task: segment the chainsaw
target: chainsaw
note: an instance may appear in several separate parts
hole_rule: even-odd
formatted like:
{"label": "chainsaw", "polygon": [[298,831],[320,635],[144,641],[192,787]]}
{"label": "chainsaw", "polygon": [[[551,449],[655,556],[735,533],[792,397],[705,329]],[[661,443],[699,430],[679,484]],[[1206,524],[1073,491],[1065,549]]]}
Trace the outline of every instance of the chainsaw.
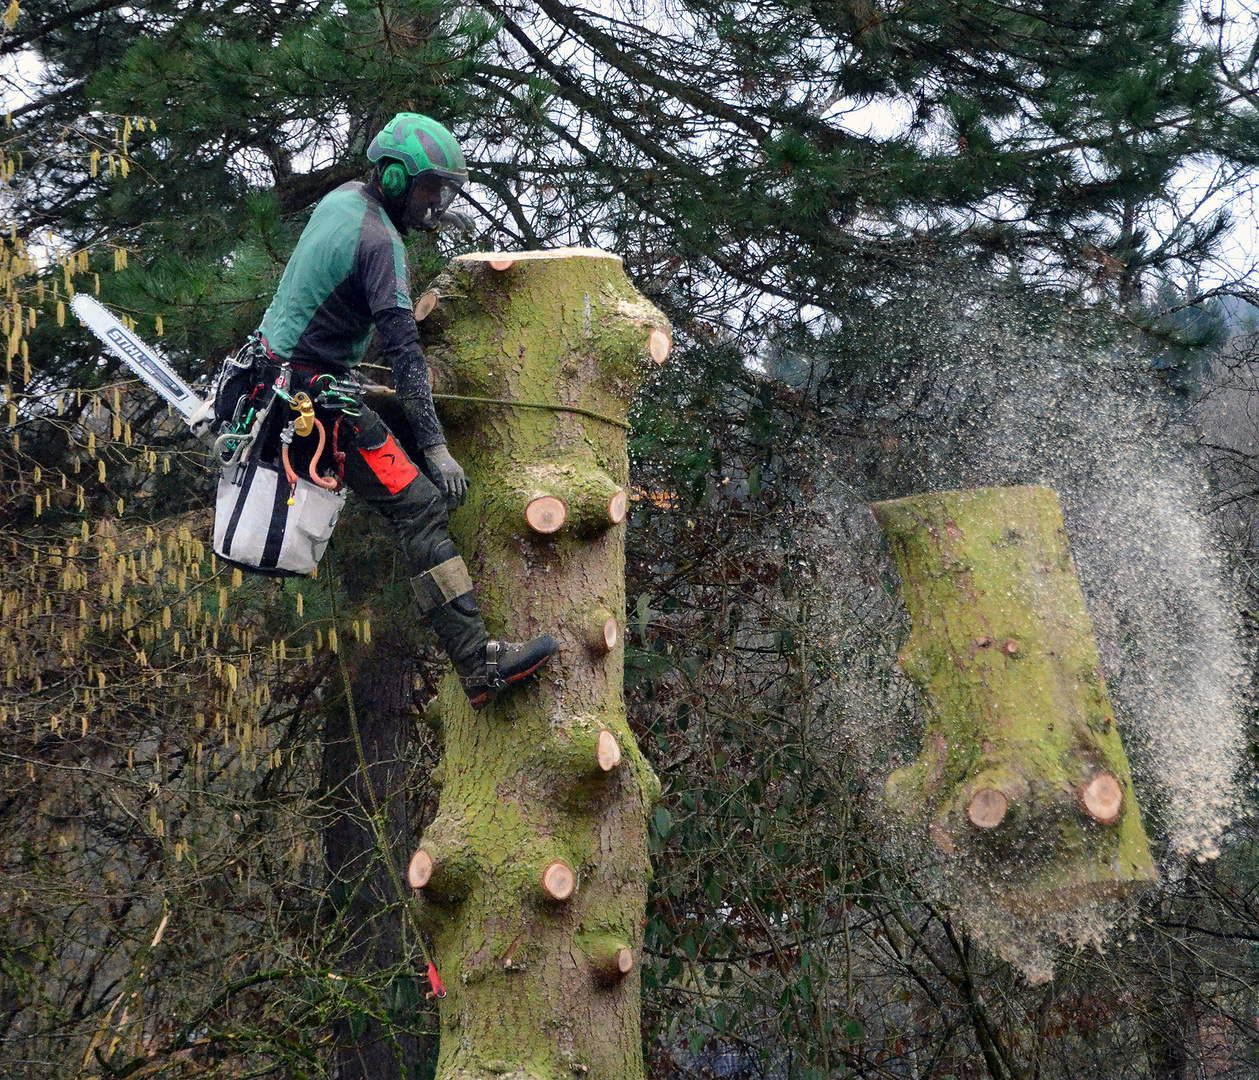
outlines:
{"label": "chainsaw", "polygon": [[117,357],[179,413],[197,438],[208,443],[214,443],[214,417],[213,402],[202,399],[169,365],[162,357],[94,298],[78,292],[71,300],[71,308],[80,321]]}
{"label": "chainsaw", "polygon": [[220,472],[214,526],[214,552],[241,567],[269,574],[310,574],[315,570],[339,516],[345,497],[311,472],[313,483],[292,473],[287,460],[287,441],[283,453],[286,477],[279,474],[277,466],[250,452],[273,401],[284,399],[299,415],[297,419],[315,425],[313,406],[308,396],[286,394],[287,373],[277,380],[271,400],[262,410],[235,417],[219,430],[215,423],[214,393],[205,401],[183,381],[160,355],[93,298],[79,292],[71,300],[72,310],[88,329],[182,417],[198,440],[214,448]]}

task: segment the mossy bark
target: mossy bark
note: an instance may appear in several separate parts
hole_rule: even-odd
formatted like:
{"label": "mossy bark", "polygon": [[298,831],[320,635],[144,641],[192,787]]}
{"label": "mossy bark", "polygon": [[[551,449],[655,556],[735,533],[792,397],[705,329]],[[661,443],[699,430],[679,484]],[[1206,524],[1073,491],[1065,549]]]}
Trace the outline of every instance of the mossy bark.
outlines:
{"label": "mossy bark", "polygon": [[912,622],[910,638],[900,653],[901,670],[923,691],[930,713],[922,753],[914,763],[892,774],[886,785],[887,802],[896,813],[925,815],[932,840],[996,900],[1008,906],[1063,907],[1133,889],[1156,879],[1127,761],[1106,692],[1092,631],[1065,535],[1057,496],[1047,488],[1019,487],[942,492],[879,503],[872,508],[891,544]]}
{"label": "mossy bark", "polygon": [[[548,631],[559,639],[560,651],[535,679],[498,697],[481,713],[472,713],[452,675],[439,690],[436,718],[444,739],[438,818],[419,840],[450,879],[432,895],[418,891],[448,995],[442,1002],[438,1079],[506,1077],[632,1079],[643,1076],[638,978],[609,978],[607,949],[583,950],[579,942],[614,941],[638,958],[648,879],[647,819],[660,787],[625,723],[622,647],[591,649],[591,611],[611,613],[624,625],[624,528],[606,515],[609,497],[629,482],[625,422],[630,396],[652,364],[649,335],[668,329],[662,315],[635,292],[615,255],[575,248],[560,252],[514,254],[509,268],[496,270],[484,254],[459,257],[432,287],[439,300],[421,325],[437,393],[498,403],[439,400],[451,450],[470,476],[469,499],[451,520],[451,533],[469,566],[491,636],[520,641]],[[527,497],[540,490],[558,493],[570,510],[568,525],[544,536],[525,525]],[[620,759],[606,770],[593,759],[602,729],[614,734]],[[563,881],[557,861],[575,873],[575,889],[565,901],[548,896],[543,882]]]}

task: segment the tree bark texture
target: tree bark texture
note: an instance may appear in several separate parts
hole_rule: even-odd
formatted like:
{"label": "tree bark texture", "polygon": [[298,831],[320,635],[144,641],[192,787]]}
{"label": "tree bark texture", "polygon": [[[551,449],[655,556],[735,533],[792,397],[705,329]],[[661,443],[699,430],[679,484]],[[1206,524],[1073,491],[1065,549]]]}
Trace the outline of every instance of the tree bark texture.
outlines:
{"label": "tree bark texture", "polygon": [[[390,852],[405,850],[409,835],[404,769],[406,745],[413,707],[411,689],[414,667],[405,643],[387,635],[353,657],[352,696],[368,774],[361,769],[347,706],[340,685],[332,693],[325,729],[324,773],[329,795],[329,811],[324,828],[324,848],[333,908],[347,940],[341,962],[348,971],[383,971],[401,964],[407,952],[403,941],[402,910],[370,820],[373,806],[368,781],[385,816],[384,826]],[[398,1016],[399,1025],[386,1028],[366,1015],[339,1017],[333,1026],[336,1080],[373,1080],[377,1077],[407,1075],[419,1068],[427,1049],[405,1029],[408,1017]],[[409,977],[387,998],[411,1013],[419,999],[414,979]]]}
{"label": "tree bark texture", "polygon": [[1108,699],[1092,630],[1065,535],[1057,495],[1045,487],[1011,487],[942,492],[878,503],[871,507],[889,539],[912,622],[910,637],[900,654],[901,671],[925,694],[929,717],[922,752],[914,763],[893,773],[885,786],[888,805],[903,814],[925,814],[932,841],[985,887],[992,898],[1009,907],[1073,907],[1088,900],[1124,892],[1157,880],[1126,759]]}
{"label": "tree bark texture", "polygon": [[408,872],[418,890],[448,996],[442,1000],[438,1079],[506,1077],[630,1079],[643,1076],[638,975],[647,882],[647,818],[660,786],[626,724],[623,686],[624,528],[628,464],[625,423],[630,396],[669,341],[664,317],[634,291],[615,256],[587,249],[457,257],[431,290],[439,299],[421,324],[451,450],[471,477],[467,503],[452,515],[451,534],[469,566],[490,635],[514,641],[552,632],[561,647],[539,676],[497,697],[480,713],[471,712],[453,675],[439,688],[435,711],[443,739],[439,805]]}

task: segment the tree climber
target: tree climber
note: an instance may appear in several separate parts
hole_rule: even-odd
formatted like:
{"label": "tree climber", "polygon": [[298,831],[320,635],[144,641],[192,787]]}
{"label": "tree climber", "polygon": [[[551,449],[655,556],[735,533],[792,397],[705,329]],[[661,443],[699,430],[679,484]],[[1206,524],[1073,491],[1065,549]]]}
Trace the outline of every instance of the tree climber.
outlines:
{"label": "tree climber", "polygon": [[[463,469],[449,453],[433,403],[426,364],[412,311],[406,255],[400,236],[414,229],[434,232],[467,178],[464,156],[452,134],[437,121],[416,113],[399,113],[375,136],[366,153],[375,167],[370,181],[346,183],[321,199],[299,240],[259,328],[233,363],[239,368],[291,365],[293,392],[305,391],[339,439],[344,483],[389,521],[408,567],[421,618],[432,627],[452,661],[472,708],[480,709],[495,692],[532,674],[559,646],[549,633],[522,644],[491,639],[475,602],[471,577],[447,533],[448,509],[463,503],[468,486]],[[353,369],[361,362],[373,325],[423,462],[418,468],[375,412],[359,403]],[[236,402],[220,389],[220,412],[229,416]]]}

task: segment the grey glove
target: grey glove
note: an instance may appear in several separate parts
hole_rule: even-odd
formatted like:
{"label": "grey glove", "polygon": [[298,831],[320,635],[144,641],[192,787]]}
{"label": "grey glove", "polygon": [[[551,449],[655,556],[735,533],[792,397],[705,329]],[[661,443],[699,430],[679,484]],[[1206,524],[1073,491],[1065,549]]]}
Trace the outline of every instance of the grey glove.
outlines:
{"label": "grey glove", "polygon": [[424,449],[423,453],[434,481],[445,496],[448,507],[452,508],[461,505],[465,501],[467,490],[467,482],[463,469],[450,454],[445,444],[438,444]]}
{"label": "grey glove", "polygon": [[467,216],[457,211],[447,210],[441,214],[438,220],[438,231],[454,231],[465,235],[473,233],[475,229],[473,221]]}

